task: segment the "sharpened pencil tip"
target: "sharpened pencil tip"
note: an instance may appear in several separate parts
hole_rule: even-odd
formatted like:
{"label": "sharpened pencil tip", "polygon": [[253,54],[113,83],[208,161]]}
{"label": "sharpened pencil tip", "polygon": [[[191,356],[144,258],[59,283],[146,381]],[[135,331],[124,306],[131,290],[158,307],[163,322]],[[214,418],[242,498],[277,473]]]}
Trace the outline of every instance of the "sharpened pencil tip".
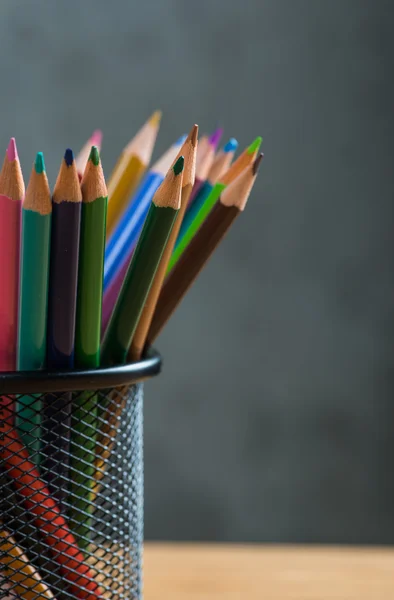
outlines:
{"label": "sharpened pencil tip", "polygon": [[247,150],[247,151],[248,154],[252,154],[258,151],[262,142],[262,137],[260,136],[258,136],[250,145]]}
{"label": "sharpened pencil tip", "polygon": [[149,121],[151,125],[156,127],[160,124],[162,116],[162,111],[158,110],[154,112]]}
{"label": "sharpened pencil tip", "polygon": [[195,148],[197,143],[198,137],[198,132],[199,128],[197,124],[195,124],[192,129],[189,135],[190,135],[190,140],[193,147]]}
{"label": "sharpened pencil tip", "polygon": [[10,140],[7,150],[7,155],[9,162],[14,161],[18,159],[18,155],[16,146],[16,142],[14,137],[13,136]]}
{"label": "sharpened pencil tip", "polygon": [[180,156],[175,163],[173,167],[173,169],[175,176],[179,175],[183,170],[184,166],[184,157],[182,156]]}
{"label": "sharpened pencil tip", "polygon": [[93,145],[90,152],[89,159],[95,166],[98,166],[100,162],[99,150],[98,150],[97,146]]}
{"label": "sharpened pencil tip", "polygon": [[253,164],[253,169],[252,167],[253,174],[254,176],[258,172],[260,165],[264,157],[264,153],[260,153],[255,160]]}
{"label": "sharpened pencil tip", "polygon": [[90,140],[91,145],[93,146],[97,146],[99,150],[101,148],[102,142],[103,134],[101,130],[97,129],[92,134]]}
{"label": "sharpened pencil tip", "polygon": [[66,149],[64,156],[64,160],[65,160],[67,166],[71,166],[74,160],[73,150],[69,149],[70,148]]}
{"label": "sharpened pencil tip", "polygon": [[221,128],[217,128],[211,135],[209,139],[209,142],[211,146],[215,149],[216,149],[219,143],[223,133],[223,129]]}
{"label": "sharpened pencil tip", "polygon": [[238,146],[238,141],[234,138],[230,138],[223,148],[223,152],[227,153],[232,152],[236,150]]}
{"label": "sharpened pencil tip", "polygon": [[44,156],[42,152],[38,152],[35,159],[34,167],[37,174],[41,174],[45,171],[45,167]]}

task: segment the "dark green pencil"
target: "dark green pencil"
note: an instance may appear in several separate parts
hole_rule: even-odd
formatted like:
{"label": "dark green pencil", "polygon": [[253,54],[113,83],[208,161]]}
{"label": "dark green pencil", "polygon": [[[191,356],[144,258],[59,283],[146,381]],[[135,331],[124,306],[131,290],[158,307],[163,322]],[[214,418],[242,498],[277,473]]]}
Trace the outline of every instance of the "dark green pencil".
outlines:
{"label": "dark green pencil", "polygon": [[127,354],[149,291],[170,233],[180,207],[184,160],[181,155],[169,171],[153,199],[141,234],[110,321],[102,344],[101,365],[123,364],[126,360]]}

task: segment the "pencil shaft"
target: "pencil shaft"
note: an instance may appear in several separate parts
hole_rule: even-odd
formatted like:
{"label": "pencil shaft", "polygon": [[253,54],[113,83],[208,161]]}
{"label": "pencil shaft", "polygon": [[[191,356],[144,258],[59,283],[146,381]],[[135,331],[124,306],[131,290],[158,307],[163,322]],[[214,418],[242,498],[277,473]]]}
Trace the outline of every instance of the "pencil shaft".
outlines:
{"label": "pencil shaft", "polygon": [[124,363],[142,310],[166,242],[178,212],[170,208],[157,207],[152,203],[138,244],[135,251],[117,302],[114,312],[107,329],[102,348],[102,364],[120,364]]}
{"label": "pencil shaft", "polygon": [[[117,168],[121,173],[114,182],[110,183],[107,224],[107,236],[111,235],[116,225],[119,221],[133,193],[136,189],[145,171],[146,167],[138,156],[133,155],[124,157],[120,159],[120,164]],[[124,161],[124,169],[121,168]]]}
{"label": "pencil shaft", "polygon": [[167,275],[169,274],[199,229],[202,224],[208,216],[226,186],[217,182],[207,197],[182,237],[179,241],[172,255],[168,266]]}
{"label": "pencil shaft", "polygon": [[175,247],[176,247],[180,244],[182,239],[185,235],[187,231],[203,206],[213,189],[213,187],[208,181],[199,187],[198,192],[195,196],[193,202],[189,204],[188,208],[182,222],[177,239]]}
{"label": "pencil shaft", "polygon": [[[77,368],[88,369],[97,368],[100,364],[101,309],[102,303],[103,276],[107,198],[100,197],[91,202],[83,202],[82,207],[79,264],[78,293],[75,346],[75,364]],[[97,425],[97,397],[93,392],[87,392],[75,394],[73,404],[71,447],[71,481],[69,502],[71,506],[69,511],[71,527],[78,540],[79,545],[83,550],[88,546],[91,533],[91,514],[93,509],[92,496],[96,439]]]}
{"label": "pencil shaft", "polygon": [[[49,369],[71,369],[74,365],[74,344],[78,263],[81,207],[81,202],[62,202],[53,204],[50,277],[49,287],[47,364]],[[50,487],[60,504],[64,501],[68,492],[69,471],[71,414],[72,402],[71,392],[63,394],[46,394],[43,400],[44,410],[42,426],[43,433],[42,448],[43,457],[41,464]]]}
{"label": "pencil shaft", "polygon": [[128,358],[133,361],[139,360],[142,355],[150,326],[156,307],[156,306],[165,278],[167,267],[181,227],[192,189],[191,183],[182,188],[181,207],[178,213],[165,248],[150,291],[147,298],[134,335],[130,349]]}
{"label": "pencil shaft", "polygon": [[[20,294],[18,346],[18,357],[17,364],[18,370],[36,370],[43,369],[46,364],[46,343],[48,292],[49,259],[51,226],[51,214],[44,215],[30,210],[22,209],[21,273],[20,280]],[[23,442],[29,450],[32,461],[38,464],[41,432],[40,428],[42,403],[40,397],[22,396],[17,399],[17,426],[21,434]]]}
{"label": "pencil shaft", "polygon": [[106,290],[115,277],[118,270],[123,263],[124,257],[130,254],[135,246],[147,215],[151,201],[156,191],[162,182],[164,177],[160,174],[153,172],[149,172],[144,179],[139,188],[135,196],[108,241],[105,253],[104,278],[104,290]]}
{"label": "pencil shaft", "polygon": [[152,344],[205,264],[233,222],[240,212],[237,208],[224,206],[218,202],[196,236],[192,240],[190,244],[168,277],[161,291],[147,338],[148,344]]}
{"label": "pencil shaft", "polygon": [[59,204],[53,203],[49,295],[48,314],[48,368],[66,369],[74,367],[74,344],[76,309],[76,301],[78,266],[79,244],[81,209],[81,202],[63,202]]}
{"label": "pencil shaft", "polygon": [[79,262],[78,295],[75,335],[75,366],[81,368],[97,368],[100,363],[100,341],[103,277],[107,198],[99,198],[92,202],[82,204]]}
{"label": "pencil shaft", "polygon": [[6,196],[0,195],[0,280],[2,291],[0,295],[0,371],[15,370],[16,364],[16,354],[19,286],[19,250],[21,215],[21,201],[12,199]]}

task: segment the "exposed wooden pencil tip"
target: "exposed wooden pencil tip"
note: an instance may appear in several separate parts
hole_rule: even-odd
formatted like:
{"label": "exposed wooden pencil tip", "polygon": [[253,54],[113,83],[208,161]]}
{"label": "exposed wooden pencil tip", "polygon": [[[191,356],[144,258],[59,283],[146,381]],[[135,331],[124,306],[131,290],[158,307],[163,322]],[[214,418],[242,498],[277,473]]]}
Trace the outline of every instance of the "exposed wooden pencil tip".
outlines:
{"label": "exposed wooden pencil tip", "polygon": [[182,173],[184,166],[184,157],[182,156],[180,156],[176,161],[173,167],[174,174],[177,176],[178,175],[181,173]]}
{"label": "exposed wooden pencil tip", "polygon": [[96,146],[99,150],[101,148],[102,142],[103,134],[101,130],[97,129],[92,134],[91,139],[90,137],[90,142],[92,146]]}
{"label": "exposed wooden pencil tip", "polygon": [[18,159],[18,155],[17,151],[16,142],[14,137],[13,136],[10,140],[7,150],[7,157],[10,162]]}
{"label": "exposed wooden pencil tip", "polygon": [[159,110],[158,110],[154,112],[149,121],[152,126],[158,126],[160,123],[162,116],[162,112]]}
{"label": "exposed wooden pencil tip", "polygon": [[45,167],[44,156],[42,152],[38,152],[35,159],[34,167],[37,174],[41,174],[45,171]]}
{"label": "exposed wooden pencil tip", "polygon": [[198,137],[198,131],[199,129],[197,124],[195,124],[192,129],[190,133],[190,140],[193,147],[195,148],[197,143]]}
{"label": "exposed wooden pencil tip", "polygon": [[74,158],[73,152],[70,148],[66,149],[64,156],[64,160],[65,160],[67,166],[71,166],[73,164]]}
{"label": "exposed wooden pencil tip", "polygon": [[97,146],[93,145],[90,152],[89,159],[95,166],[98,166],[100,162],[99,150],[98,150]]}
{"label": "exposed wooden pencil tip", "polygon": [[260,153],[255,160],[253,164],[253,169],[252,167],[253,175],[255,175],[257,173],[261,163],[264,157],[264,153]]}

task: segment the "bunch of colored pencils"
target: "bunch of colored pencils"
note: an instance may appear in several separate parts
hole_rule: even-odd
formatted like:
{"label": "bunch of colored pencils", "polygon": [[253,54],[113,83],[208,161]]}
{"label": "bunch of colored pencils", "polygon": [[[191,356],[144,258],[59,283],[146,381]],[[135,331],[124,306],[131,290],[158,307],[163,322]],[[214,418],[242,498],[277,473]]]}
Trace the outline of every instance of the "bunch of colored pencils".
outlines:
{"label": "bunch of colored pencils", "polygon": [[[234,221],[244,210],[263,155],[258,154],[261,138],[257,138],[233,161],[238,142],[232,138],[218,150],[222,130],[202,137],[198,148],[198,126],[194,124],[188,136],[183,135],[148,169],[162,117],[157,111],[123,150],[106,187],[100,159],[101,132],[96,131],[75,160],[72,150],[66,150],[52,194],[48,183],[43,154],[37,153],[26,192],[14,138],[9,142],[0,176],[0,273],[3,291],[0,297],[0,371],[95,369],[141,359],[147,347],[152,344]],[[76,395],[51,393],[43,396],[0,397],[0,460],[49,547],[75,597],[91,600],[102,597],[102,591],[86,561],[85,551],[89,543],[89,519],[111,445],[101,443],[106,434],[98,428],[99,406],[95,394]],[[0,560],[12,581],[9,557],[15,556],[43,598],[54,597],[34,569],[29,571],[28,559],[23,550],[4,550]],[[20,598],[30,598],[29,589],[14,578]],[[9,548],[13,533],[3,529],[3,548]],[[71,507],[65,517],[64,503]]]}

